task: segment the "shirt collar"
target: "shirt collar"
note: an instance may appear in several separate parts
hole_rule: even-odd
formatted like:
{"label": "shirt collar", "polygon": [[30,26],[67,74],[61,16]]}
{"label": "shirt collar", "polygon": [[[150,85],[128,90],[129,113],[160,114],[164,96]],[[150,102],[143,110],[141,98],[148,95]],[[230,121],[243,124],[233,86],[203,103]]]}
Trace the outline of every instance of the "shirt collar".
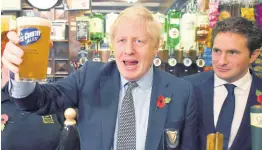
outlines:
{"label": "shirt collar", "polygon": [[[249,70],[248,71],[245,76],[244,76],[240,79],[232,83],[233,84],[237,87],[243,90],[247,90],[249,86],[248,86],[249,84],[247,83],[251,82],[252,78],[252,77]],[[228,82],[224,80],[219,78],[215,73],[214,75],[214,85],[215,87],[219,87],[220,86],[228,83]]]}
{"label": "shirt collar", "polygon": [[[136,81],[139,86],[140,87],[144,90],[148,89],[152,87],[153,75],[153,65],[152,65],[149,70],[143,77]],[[125,88],[124,87],[129,81],[127,80],[122,76],[121,77],[121,88]]]}

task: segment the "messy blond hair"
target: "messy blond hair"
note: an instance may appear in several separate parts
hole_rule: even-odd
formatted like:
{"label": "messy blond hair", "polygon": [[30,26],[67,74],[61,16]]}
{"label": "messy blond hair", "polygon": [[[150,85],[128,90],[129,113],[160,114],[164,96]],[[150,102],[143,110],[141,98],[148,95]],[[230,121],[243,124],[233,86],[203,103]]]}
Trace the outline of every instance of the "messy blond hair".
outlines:
{"label": "messy blond hair", "polygon": [[159,22],[155,19],[150,11],[146,8],[140,5],[137,5],[127,8],[120,13],[118,17],[112,25],[110,30],[110,34],[111,44],[113,39],[114,41],[115,36],[115,32],[117,27],[118,26],[120,21],[124,18],[129,18],[133,19],[138,18],[145,22],[147,30],[152,39],[154,44],[155,44],[155,48],[158,48],[161,36],[161,26]]}

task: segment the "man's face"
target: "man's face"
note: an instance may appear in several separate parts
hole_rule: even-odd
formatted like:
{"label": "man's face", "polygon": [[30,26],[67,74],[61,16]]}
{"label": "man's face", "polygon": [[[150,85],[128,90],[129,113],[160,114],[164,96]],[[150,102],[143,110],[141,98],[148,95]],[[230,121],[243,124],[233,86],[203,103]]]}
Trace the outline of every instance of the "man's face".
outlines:
{"label": "man's face", "polygon": [[230,32],[228,32],[218,33],[214,40],[213,48],[212,53],[212,61],[214,70],[217,76],[222,79],[225,80],[230,83],[234,82],[238,80],[244,76],[247,72],[251,63],[256,59],[259,54],[257,51],[253,54],[250,54],[250,52],[247,46],[247,39],[245,36],[238,34]]}
{"label": "man's face", "polygon": [[138,80],[146,74],[151,67],[154,56],[157,52],[157,49],[154,44],[151,37],[147,31],[145,22],[138,18],[134,19],[128,18],[123,18],[119,23],[115,31],[115,37],[113,40],[113,48],[115,52],[115,57],[117,65],[121,75],[127,80],[133,81],[134,80]]}

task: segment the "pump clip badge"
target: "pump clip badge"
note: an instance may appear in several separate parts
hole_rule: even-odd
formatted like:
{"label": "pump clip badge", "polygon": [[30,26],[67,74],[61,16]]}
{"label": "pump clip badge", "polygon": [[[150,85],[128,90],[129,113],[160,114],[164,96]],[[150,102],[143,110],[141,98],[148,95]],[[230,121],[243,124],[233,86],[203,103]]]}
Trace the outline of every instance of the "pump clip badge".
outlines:
{"label": "pump clip badge", "polygon": [[25,28],[21,30],[20,33],[20,41],[19,45],[22,46],[23,46],[27,45],[32,44],[39,40],[41,36],[41,34],[40,30],[39,30],[35,28]]}
{"label": "pump clip badge", "polygon": [[178,146],[179,142],[179,130],[171,129],[166,129],[165,132],[167,147],[170,148],[176,148]]}

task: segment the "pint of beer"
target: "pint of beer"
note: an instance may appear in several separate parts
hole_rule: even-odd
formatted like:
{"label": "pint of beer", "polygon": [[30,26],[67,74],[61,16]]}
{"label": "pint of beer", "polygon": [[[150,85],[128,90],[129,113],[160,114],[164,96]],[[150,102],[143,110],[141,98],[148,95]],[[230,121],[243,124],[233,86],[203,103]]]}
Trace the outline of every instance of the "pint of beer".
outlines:
{"label": "pint of beer", "polygon": [[19,44],[20,48],[24,51],[24,54],[22,58],[23,60],[21,64],[19,66],[19,77],[21,81],[43,81],[46,79],[48,60],[50,45],[50,43],[51,21],[42,18],[34,17],[21,17],[17,18],[17,31],[20,38],[20,42]]}

